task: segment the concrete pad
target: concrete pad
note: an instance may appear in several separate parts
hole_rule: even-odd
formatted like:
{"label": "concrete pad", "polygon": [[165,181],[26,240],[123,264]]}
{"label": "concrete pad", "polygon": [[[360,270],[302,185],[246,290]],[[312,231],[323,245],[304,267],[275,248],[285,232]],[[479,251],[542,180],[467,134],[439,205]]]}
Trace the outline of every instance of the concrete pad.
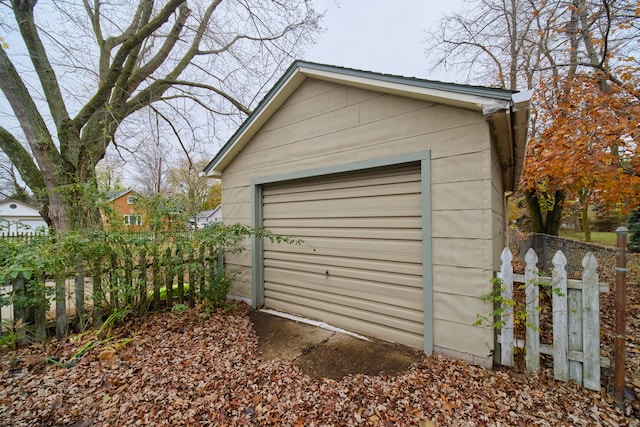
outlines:
{"label": "concrete pad", "polygon": [[335,333],[331,331],[258,311],[250,311],[250,317],[254,326],[255,331],[258,336],[258,347],[259,355],[266,359],[270,359],[279,358],[291,361],[295,360],[305,352],[325,341]]}
{"label": "concrete pad", "polygon": [[369,337],[367,341],[352,336],[269,314],[262,311],[251,311],[250,316],[258,338],[258,348],[259,356],[265,359],[279,358],[289,360],[301,367],[306,374],[316,378],[330,378],[339,380],[348,375],[362,374],[369,375],[395,375],[406,370],[413,363],[418,361],[424,354],[419,350]]}

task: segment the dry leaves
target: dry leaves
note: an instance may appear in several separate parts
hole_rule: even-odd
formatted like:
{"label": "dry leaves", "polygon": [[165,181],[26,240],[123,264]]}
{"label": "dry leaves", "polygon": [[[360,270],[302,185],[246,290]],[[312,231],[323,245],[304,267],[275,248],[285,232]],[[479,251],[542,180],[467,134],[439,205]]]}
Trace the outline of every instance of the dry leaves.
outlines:
{"label": "dry leaves", "polygon": [[194,309],[183,314],[163,313],[150,316],[142,326],[126,325],[118,332],[132,338],[132,342],[116,351],[110,346],[93,348],[70,369],[44,363],[48,352],[55,352],[62,362],[72,356],[83,343],[56,342],[53,347],[35,346],[3,355],[0,367],[0,426],[38,425],[42,426],[201,425],[221,426],[256,425],[298,426],[343,425],[407,426],[470,425],[640,425],[637,419],[625,416],[613,407],[611,399],[604,393],[593,393],[573,385],[552,381],[549,371],[530,376],[492,371],[436,356],[426,357],[400,376],[351,376],[340,381],[311,379],[294,364],[280,360],[264,361],[256,356],[257,340],[247,315],[247,306],[230,314],[216,313],[206,318]]}

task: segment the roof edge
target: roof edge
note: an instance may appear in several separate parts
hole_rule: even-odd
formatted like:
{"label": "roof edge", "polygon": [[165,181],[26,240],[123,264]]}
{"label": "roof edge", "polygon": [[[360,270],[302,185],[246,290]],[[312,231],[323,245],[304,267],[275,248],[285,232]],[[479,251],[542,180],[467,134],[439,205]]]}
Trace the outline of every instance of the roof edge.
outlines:
{"label": "roof edge", "polygon": [[[379,73],[299,60],[295,60],[264,97],[252,112],[216,154],[202,171],[209,176],[220,178],[222,174],[222,170],[232,160],[227,158],[235,151],[239,152],[243,146],[236,148],[236,144],[247,136],[248,140],[252,135],[252,127],[279,96],[288,88],[292,92],[308,77],[340,80],[344,78],[343,83],[347,84],[353,78],[370,85],[373,80],[406,92],[413,92],[405,88],[415,88],[415,93],[439,94],[442,99],[448,99],[443,94],[456,94],[455,101],[467,105],[473,105],[482,109],[495,102],[499,104],[499,109],[505,108],[506,104],[514,104],[513,96],[518,91],[487,87],[466,85]],[[285,93],[281,103],[289,96]],[[218,170],[220,163],[224,163],[222,168]]]}

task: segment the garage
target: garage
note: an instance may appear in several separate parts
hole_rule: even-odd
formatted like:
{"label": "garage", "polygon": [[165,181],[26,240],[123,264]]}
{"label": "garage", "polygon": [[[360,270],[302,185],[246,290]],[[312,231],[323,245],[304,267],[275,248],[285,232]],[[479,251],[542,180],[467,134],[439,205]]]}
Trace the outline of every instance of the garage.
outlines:
{"label": "garage", "polygon": [[273,244],[254,237],[246,246],[246,251],[228,255],[225,265],[234,278],[230,297],[243,300],[255,308],[268,308],[331,324],[361,334],[422,349],[427,354],[438,353],[490,367],[495,343],[493,328],[472,326],[478,314],[487,315],[492,309],[480,298],[491,291],[491,280],[500,263],[499,255],[505,244],[505,194],[516,189],[523,165],[531,93],[431,81],[300,61],[296,60],[205,168],[207,175],[222,179],[223,222],[241,223],[301,240],[299,245]]}
{"label": "garage", "polygon": [[316,319],[321,318],[333,325],[419,348],[423,347],[424,315],[423,311],[422,226],[421,179],[420,163],[315,178],[266,186],[263,193],[263,226],[275,233],[302,239],[301,245],[264,244],[264,306]]}

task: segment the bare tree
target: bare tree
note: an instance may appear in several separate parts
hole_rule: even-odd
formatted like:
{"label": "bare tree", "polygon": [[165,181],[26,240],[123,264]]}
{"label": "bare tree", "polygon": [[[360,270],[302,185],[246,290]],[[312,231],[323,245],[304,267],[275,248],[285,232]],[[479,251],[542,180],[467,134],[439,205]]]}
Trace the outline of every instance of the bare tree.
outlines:
{"label": "bare tree", "polygon": [[95,190],[95,167],[111,144],[119,148],[121,135],[131,134],[139,118],[151,108],[168,127],[178,141],[205,140],[207,136],[196,138],[187,131],[198,129],[188,125],[201,120],[207,125],[215,122],[218,117],[234,115],[238,119],[248,114],[261,96],[261,92],[301,48],[312,41],[318,29],[319,16],[307,0],[215,0],[211,1],[165,0],[112,1],[90,0],[37,4],[36,0],[1,0],[0,29],[20,35],[16,42],[7,39],[10,49],[0,48],[0,87],[13,112],[11,125],[0,126],[0,149],[10,158],[26,184],[37,194],[42,194],[43,214],[56,230],[101,227],[97,210],[88,200],[87,194]]}
{"label": "bare tree", "polygon": [[110,153],[108,150],[104,157],[102,160],[96,167],[96,181],[99,192],[103,193],[115,191],[122,191],[126,189],[122,179],[123,169],[125,162],[117,153]]}
{"label": "bare tree", "polygon": [[24,184],[21,182],[14,166],[8,158],[0,153],[0,199],[9,198],[19,200],[25,202],[33,202],[34,198],[32,194],[30,194]]}
{"label": "bare tree", "polygon": [[168,181],[171,186],[173,194],[181,199],[188,212],[192,215],[200,211],[214,208],[220,203],[221,197],[221,187],[219,181],[213,180],[209,177],[203,176],[201,172],[208,163],[208,159],[200,159],[192,162],[187,160],[179,162],[169,169],[168,176]]}

